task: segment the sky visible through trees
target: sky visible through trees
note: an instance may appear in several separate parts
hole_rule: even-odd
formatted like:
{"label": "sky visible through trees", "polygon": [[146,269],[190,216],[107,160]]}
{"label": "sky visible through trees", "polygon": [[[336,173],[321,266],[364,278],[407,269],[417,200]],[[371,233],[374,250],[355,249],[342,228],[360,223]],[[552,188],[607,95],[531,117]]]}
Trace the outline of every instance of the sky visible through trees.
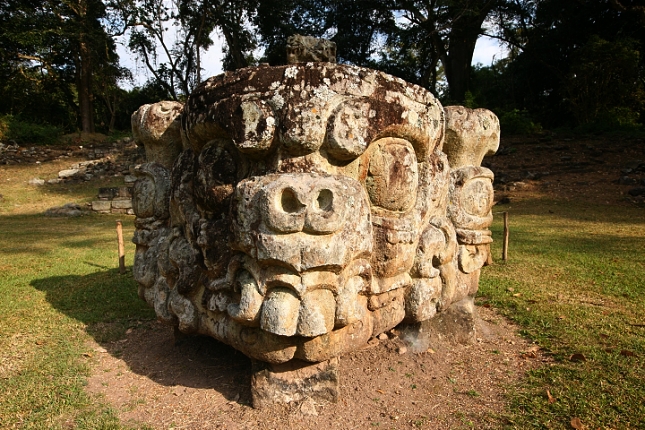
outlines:
{"label": "sky visible through trees", "polygon": [[444,103],[489,108],[499,116],[506,130],[530,132],[543,128],[585,127],[591,131],[614,129],[641,129],[645,115],[645,7],[637,0],[580,0],[572,3],[555,0],[261,0],[0,0],[0,121],[18,120],[57,127],[65,131],[108,131],[129,128],[129,114],[140,105],[161,100],[184,100],[201,81],[224,70],[233,70],[263,63],[284,64],[287,37],[297,34],[329,38],[336,43],[338,62],[381,70],[428,89]]}
{"label": "sky visible through trees", "polygon": [[[151,74],[142,62],[137,60],[136,56],[127,48],[127,41],[124,36],[117,39],[117,52],[120,58],[121,64],[132,71],[133,77],[133,81],[124,81],[121,85],[125,88],[130,89],[135,86],[141,86],[145,84],[147,80],[151,78]],[[501,45],[498,40],[486,36],[482,36],[478,39],[472,62],[473,66],[480,64],[484,66],[489,66],[495,61],[503,60],[508,54],[508,49]],[[223,72],[222,66],[222,62],[224,55],[222,51],[223,43],[222,37],[216,34],[212,37],[216,40],[214,44],[203,57],[202,62],[202,66],[204,69],[203,77],[208,77],[217,75]]]}

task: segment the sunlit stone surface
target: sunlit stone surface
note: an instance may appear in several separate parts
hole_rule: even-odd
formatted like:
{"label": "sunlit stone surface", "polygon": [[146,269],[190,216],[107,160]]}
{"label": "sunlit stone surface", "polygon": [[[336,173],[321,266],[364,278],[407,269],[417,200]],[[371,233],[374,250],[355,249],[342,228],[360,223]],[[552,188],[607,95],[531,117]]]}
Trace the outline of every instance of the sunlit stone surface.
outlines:
{"label": "sunlit stone surface", "polygon": [[[493,172],[479,165],[484,155],[495,152],[499,142],[499,122],[492,112],[458,107],[443,108],[430,92],[387,74],[363,68],[318,62],[243,69],[211,78],[200,85],[181,107],[161,104],[143,107],[133,115],[133,129],[145,146],[149,162],[139,167],[133,204],[136,220],[134,273],[141,297],[153,306],[159,318],[187,333],[206,334],[229,344],[254,359],[276,364],[296,359],[305,362],[322,362],[364,346],[370,338],[403,323],[417,323],[439,317],[457,302],[462,315],[477,290],[480,271],[489,254]],[[169,117],[162,120],[145,120],[153,115]],[[181,133],[171,130],[181,121]]]}

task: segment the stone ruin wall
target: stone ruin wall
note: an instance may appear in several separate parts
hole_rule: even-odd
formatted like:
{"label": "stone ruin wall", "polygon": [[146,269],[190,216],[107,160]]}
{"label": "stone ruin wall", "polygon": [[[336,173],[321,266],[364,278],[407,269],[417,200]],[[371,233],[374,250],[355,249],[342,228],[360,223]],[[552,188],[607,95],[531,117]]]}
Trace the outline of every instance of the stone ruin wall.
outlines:
{"label": "stone ruin wall", "polygon": [[271,363],[284,363],[294,358],[318,363],[362,347],[369,339],[404,322],[417,323],[435,318],[456,305],[471,312],[481,270],[489,255],[493,172],[480,166],[483,156],[494,153],[499,143],[499,121],[490,111],[453,106],[444,108],[427,90],[378,71],[329,63],[302,63],[285,66],[248,68],[213,77],[201,84],[183,105],[171,101],[141,107],[133,116],[134,136],[145,145],[148,162],[137,169],[133,203],[136,218],[134,275],[142,298],[152,305],[160,319],[186,333],[209,335],[232,346],[252,358]]}

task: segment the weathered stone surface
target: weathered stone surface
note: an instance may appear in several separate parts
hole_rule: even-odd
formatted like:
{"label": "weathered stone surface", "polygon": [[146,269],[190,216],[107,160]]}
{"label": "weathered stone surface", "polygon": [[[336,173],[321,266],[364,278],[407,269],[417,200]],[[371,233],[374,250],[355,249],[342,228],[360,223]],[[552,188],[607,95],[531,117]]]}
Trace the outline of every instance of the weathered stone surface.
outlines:
{"label": "weathered stone surface", "polygon": [[91,203],[91,206],[93,211],[102,212],[109,212],[112,206],[112,202],[110,201],[100,200],[96,200]]}
{"label": "weathered stone surface", "polygon": [[118,189],[118,193],[116,197],[121,197],[130,198],[131,200],[132,196],[133,188],[130,186],[125,186],[123,187],[119,187]]}
{"label": "weathered stone surface", "polygon": [[445,108],[446,114],[446,136],[444,146],[444,151],[447,155],[452,168],[467,166],[480,166],[484,156],[494,154],[499,147],[500,135],[500,127],[498,118],[491,111],[484,109],[471,109],[461,106],[449,106]]}
{"label": "weathered stone surface", "polygon": [[112,199],[117,196],[119,192],[119,188],[117,187],[101,187],[99,189],[97,197],[100,199]]}
{"label": "weathered stone surface", "polygon": [[148,104],[140,107],[131,117],[132,127],[134,138],[145,147],[147,161],[156,162],[170,169],[182,149],[181,142],[181,131],[180,116],[182,109],[182,104],[178,102],[164,101],[153,104]]}
{"label": "weathered stone surface", "polygon": [[58,172],[58,177],[62,179],[69,178],[74,176],[78,174],[80,171],[79,169],[65,169]]}
{"label": "weathered stone surface", "polygon": [[292,64],[310,62],[323,62],[336,63],[336,44],[328,40],[308,36],[294,35],[287,38],[287,63]]}
{"label": "weathered stone surface", "polygon": [[[302,63],[287,66],[247,68],[217,76],[202,83],[188,98],[181,114],[182,136],[172,147],[183,147],[170,167],[170,156],[162,164],[153,150],[151,161],[138,167],[133,202],[136,218],[134,278],[139,284],[139,295],[154,307],[159,318],[184,332],[211,335],[257,360],[277,364],[297,360],[319,363],[363,347],[371,337],[384,333],[404,321],[411,324],[437,320],[438,330],[454,331],[459,342],[468,336],[468,306],[477,291],[480,271],[489,254],[493,172],[479,165],[484,155],[496,149],[500,124],[490,111],[449,108],[451,144],[446,135],[446,111],[430,92],[379,71],[327,63]],[[144,132],[146,121],[134,124]],[[286,391],[301,390],[299,382]]]}
{"label": "weathered stone surface", "polygon": [[112,200],[112,208],[117,209],[128,209],[132,208],[132,200],[126,197],[125,198],[121,197],[118,197]]}
{"label": "weathered stone surface", "polygon": [[132,187],[125,186],[123,187],[103,187],[99,188],[98,197],[100,199],[104,199],[125,198],[132,198]]}
{"label": "weathered stone surface", "polygon": [[46,216],[59,217],[57,216],[72,217],[78,217],[83,215],[82,209],[79,204],[73,203],[68,203],[64,205],[57,207],[53,207],[46,210],[44,214]]}
{"label": "weathered stone surface", "polygon": [[33,178],[28,181],[28,184],[37,186],[41,186],[45,184],[45,180],[44,180],[40,178]]}
{"label": "weathered stone surface", "polygon": [[253,373],[251,381],[251,389],[254,408],[263,408],[279,403],[301,402],[309,399],[318,402],[322,401],[337,402],[339,395],[338,357],[312,365],[306,362],[295,360],[282,364],[270,364],[253,360]]}

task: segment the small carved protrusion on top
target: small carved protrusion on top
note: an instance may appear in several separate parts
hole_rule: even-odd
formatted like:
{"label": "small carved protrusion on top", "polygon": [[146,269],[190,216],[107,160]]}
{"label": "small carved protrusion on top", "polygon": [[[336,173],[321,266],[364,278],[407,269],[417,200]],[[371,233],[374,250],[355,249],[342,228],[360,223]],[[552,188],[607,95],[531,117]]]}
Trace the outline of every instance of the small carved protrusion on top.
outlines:
{"label": "small carved protrusion on top", "polygon": [[172,101],[162,101],[157,103],[144,105],[132,114],[131,119],[133,134],[136,141],[144,146],[147,162],[157,162],[170,170],[182,149],[180,115],[183,109],[183,104]]}
{"label": "small carved protrusion on top", "polygon": [[446,106],[445,111],[446,117],[446,132],[443,150],[447,155],[452,169],[464,166],[480,166],[483,159],[486,155],[493,155],[498,150],[500,139],[500,124],[496,114],[486,109],[472,109],[461,106]]}
{"label": "small carved protrusion on top", "polygon": [[336,43],[322,38],[317,38],[310,36],[294,35],[287,38],[287,64],[292,64],[310,62],[323,62],[336,63]]}

